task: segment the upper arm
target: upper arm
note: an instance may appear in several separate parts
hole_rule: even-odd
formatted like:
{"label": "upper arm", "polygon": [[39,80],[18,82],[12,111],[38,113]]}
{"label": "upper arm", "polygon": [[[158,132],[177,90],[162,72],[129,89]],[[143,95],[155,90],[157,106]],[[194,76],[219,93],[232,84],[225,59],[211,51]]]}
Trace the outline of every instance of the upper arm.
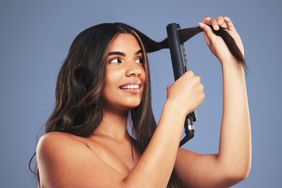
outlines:
{"label": "upper arm", "polygon": [[86,145],[81,142],[70,137],[63,133],[59,133],[53,132],[45,135],[41,138],[38,144],[37,151],[37,160],[39,171],[41,184],[45,187],[59,188],[63,188],[82,187],[86,188],[101,187],[119,187],[122,185],[123,177],[108,166],[104,164],[102,160],[93,152],[86,147]]}
{"label": "upper arm", "polygon": [[177,155],[175,166],[175,170],[178,176],[183,183],[189,187],[228,187],[238,182],[238,180],[231,178],[229,178],[228,173],[228,169],[225,169],[218,158],[217,154],[198,154],[182,148],[179,148]]}

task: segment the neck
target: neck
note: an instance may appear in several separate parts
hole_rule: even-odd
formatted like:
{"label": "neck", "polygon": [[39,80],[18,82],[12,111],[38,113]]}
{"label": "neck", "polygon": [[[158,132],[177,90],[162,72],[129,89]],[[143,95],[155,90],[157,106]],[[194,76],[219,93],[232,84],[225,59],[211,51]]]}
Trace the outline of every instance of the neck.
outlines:
{"label": "neck", "polygon": [[127,120],[128,110],[119,110],[105,107],[103,110],[103,118],[100,124],[94,132],[94,135],[99,136],[107,137],[119,142],[121,142],[129,139],[129,136],[127,132],[126,122]]}

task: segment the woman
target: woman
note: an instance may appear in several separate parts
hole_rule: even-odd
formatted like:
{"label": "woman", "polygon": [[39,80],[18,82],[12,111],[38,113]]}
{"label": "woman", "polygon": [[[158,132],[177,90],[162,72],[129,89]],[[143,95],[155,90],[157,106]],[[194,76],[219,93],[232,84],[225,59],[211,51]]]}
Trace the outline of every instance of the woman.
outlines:
{"label": "woman", "polygon": [[[183,126],[186,115],[193,111],[201,104],[205,97],[200,78],[190,71],[186,73],[175,82],[167,87],[167,98],[157,127],[151,109],[150,78],[146,51],[139,36],[129,27],[123,24],[102,24],[89,28],[78,35],[71,46],[69,53],[59,73],[56,91],[56,107],[47,123],[45,135],[40,138],[37,149],[37,164],[40,180],[40,187],[48,188],[79,187],[87,188],[102,187],[228,187],[242,180],[248,175],[251,162],[251,148],[250,123],[247,94],[243,68],[230,53],[222,39],[214,34],[208,24],[217,30],[221,27],[225,28],[234,39],[241,52],[245,52],[240,38],[230,19],[220,16],[215,19],[205,17],[199,25],[203,30],[207,45],[222,65],[223,83],[223,112],[219,153],[211,155],[198,154],[183,148],[179,148],[179,144],[183,130]],[[128,134],[126,124],[128,117],[133,123],[133,137]]]}

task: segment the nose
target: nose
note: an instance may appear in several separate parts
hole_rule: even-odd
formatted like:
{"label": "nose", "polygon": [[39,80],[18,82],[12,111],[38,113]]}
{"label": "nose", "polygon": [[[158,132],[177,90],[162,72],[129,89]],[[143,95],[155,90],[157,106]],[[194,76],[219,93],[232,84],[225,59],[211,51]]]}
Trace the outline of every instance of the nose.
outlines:
{"label": "nose", "polygon": [[126,70],[126,76],[138,76],[138,77],[142,74],[143,68],[144,67],[139,67],[141,66],[136,63],[130,63],[130,66],[129,64]]}

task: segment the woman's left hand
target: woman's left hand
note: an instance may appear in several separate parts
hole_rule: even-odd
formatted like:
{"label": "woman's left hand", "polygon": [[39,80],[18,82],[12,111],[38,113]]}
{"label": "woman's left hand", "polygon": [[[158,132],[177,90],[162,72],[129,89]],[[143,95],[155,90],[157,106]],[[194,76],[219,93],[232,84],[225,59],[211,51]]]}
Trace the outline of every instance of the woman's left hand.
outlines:
{"label": "woman's left hand", "polygon": [[226,17],[218,16],[217,18],[213,19],[209,17],[205,17],[199,24],[199,26],[203,29],[204,33],[204,37],[207,44],[212,52],[218,59],[221,63],[222,64],[226,62],[232,61],[236,60],[235,59],[230,52],[225,43],[221,37],[214,34],[212,30],[208,25],[210,25],[215,29],[213,30],[218,30],[220,27],[226,30],[233,38],[238,47],[244,56],[244,49],[242,41],[233,24],[230,18]]}

